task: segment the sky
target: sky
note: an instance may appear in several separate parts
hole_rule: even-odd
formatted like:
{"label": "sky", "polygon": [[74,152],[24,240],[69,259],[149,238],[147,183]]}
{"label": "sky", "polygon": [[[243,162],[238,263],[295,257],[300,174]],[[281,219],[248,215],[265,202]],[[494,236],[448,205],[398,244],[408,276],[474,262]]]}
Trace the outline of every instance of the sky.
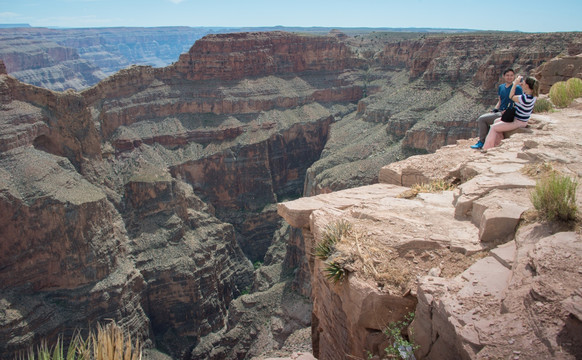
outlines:
{"label": "sky", "polygon": [[22,23],[37,27],[154,27],[158,26],[251,27],[273,26],[306,27],[319,26],[323,27],[418,28],[436,28],[536,32],[582,31],[582,0],[542,0],[506,1],[491,0],[487,1],[427,0],[290,0],[284,1],[266,0],[50,0],[0,0],[0,24]]}

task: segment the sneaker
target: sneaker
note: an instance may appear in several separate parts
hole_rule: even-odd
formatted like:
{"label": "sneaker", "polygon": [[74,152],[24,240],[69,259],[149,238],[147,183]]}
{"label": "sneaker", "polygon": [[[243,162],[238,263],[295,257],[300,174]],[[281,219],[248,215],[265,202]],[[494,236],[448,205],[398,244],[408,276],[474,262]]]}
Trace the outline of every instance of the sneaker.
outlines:
{"label": "sneaker", "polygon": [[476,144],[471,146],[472,149],[481,149],[484,145],[484,143],[480,141],[479,140]]}

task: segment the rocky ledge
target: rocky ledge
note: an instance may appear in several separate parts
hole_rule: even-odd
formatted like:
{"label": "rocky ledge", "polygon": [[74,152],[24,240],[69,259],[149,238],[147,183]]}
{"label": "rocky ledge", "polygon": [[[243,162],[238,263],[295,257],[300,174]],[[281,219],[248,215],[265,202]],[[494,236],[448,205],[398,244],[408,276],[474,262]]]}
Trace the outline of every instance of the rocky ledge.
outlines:
{"label": "rocky ledge", "polygon": [[[302,229],[306,259],[301,269],[311,281],[313,354],[319,360],[386,355],[383,350],[390,345],[382,331],[390,322],[402,320],[406,313],[415,312],[411,336],[419,347],[415,354],[418,359],[481,359],[485,358],[522,359],[578,359],[582,354],[581,340],[582,328],[582,236],[579,229],[573,230],[535,220],[528,194],[536,183],[536,175],[540,165],[547,164],[575,178],[582,176],[582,146],[581,140],[582,102],[575,106],[545,115],[534,115],[527,131],[513,135],[496,148],[484,153],[469,149],[470,140],[461,140],[432,154],[415,156],[382,168],[378,184],[300,199],[278,204],[278,212],[291,226]],[[313,248],[339,219],[349,222],[353,229],[336,246],[335,252],[325,261],[313,256]],[[428,182],[445,179],[459,184],[454,190],[434,193],[414,193],[410,187],[415,184]],[[330,262],[342,265],[347,275],[336,283],[328,279]],[[582,192],[579,186],[577,194],[579,208]]]}

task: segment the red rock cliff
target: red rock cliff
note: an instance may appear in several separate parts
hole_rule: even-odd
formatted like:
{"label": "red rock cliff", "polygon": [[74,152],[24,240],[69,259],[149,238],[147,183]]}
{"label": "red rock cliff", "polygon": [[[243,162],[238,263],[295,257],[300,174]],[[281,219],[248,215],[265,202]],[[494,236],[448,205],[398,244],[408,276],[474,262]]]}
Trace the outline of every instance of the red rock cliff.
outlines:
{"label": "red rock cliff", "polygon": [[189,80],[207,80],[211,79],[234,80],[248,77],[263,76],[274,74],[291,74],[309,71],[338,71],[351,67],[354,63],[353,55],[348,47],[334,37],[319,37],[303,36],[280,32],[268,33],[246,33],[211,35],[207,36],[196,42],[187,55],[183,54],[175,65],[178,72],[185,74]]}

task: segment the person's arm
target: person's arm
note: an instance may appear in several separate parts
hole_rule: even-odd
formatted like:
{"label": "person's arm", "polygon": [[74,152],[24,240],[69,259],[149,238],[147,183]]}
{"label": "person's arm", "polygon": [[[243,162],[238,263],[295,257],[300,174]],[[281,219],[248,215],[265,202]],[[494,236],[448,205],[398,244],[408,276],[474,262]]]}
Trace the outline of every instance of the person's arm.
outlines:
{"label": "person's arm", "polygon": [[520,95],[515,95],[516,89],[518,85],[519,84],[520,84],[522,80],[522,76],[519,76],[514,80],[512,88],[510,92],[509,97],[512,101],[517,102],[519,102]]}
{"label": "person's arm", "polygon": [[501,98],[499,97],[498,101],[495,106],[493,110],[493,112],[498,112],[500,107],[501,102]]}
{"label": "person's arm", "polygon": [[498,88],[497,93],[498,91],[498,101],[495,106],[493,110],[491,111],[495,113],[500,111],[501,99],[501,84]]}

